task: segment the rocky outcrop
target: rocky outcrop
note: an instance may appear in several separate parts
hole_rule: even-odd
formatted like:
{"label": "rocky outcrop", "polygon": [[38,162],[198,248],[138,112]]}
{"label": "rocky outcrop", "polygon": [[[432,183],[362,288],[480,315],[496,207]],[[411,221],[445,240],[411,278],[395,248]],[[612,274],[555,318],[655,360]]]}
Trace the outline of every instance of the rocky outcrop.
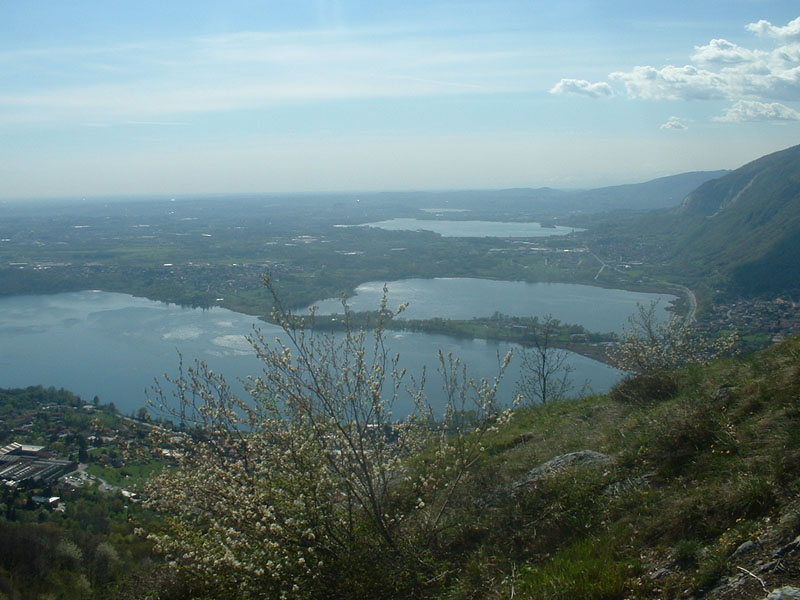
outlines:
{"label": "rocky outcrop", "polygon": [[510,489],[512,495],[530,486],[542,478],[554,475],[567,469],[591,465],[611,463],[611,458],[607,455],[589,450],[582,450],[557,456],[529,470],[524,478],[511,484]]}
{"label": "rocky outcrop", "polygon": [[517,495],[533,488],[537,481],[560,473],[568,469],[594,465],[600,465],[609,463],[613,460],[607,455],[589,450],[581,450],[560,455],[553,458],[532,468],[520,479],[496,488],[478,501],[481,506],[487,508],[501,506]]}
{"label": "rocky outcrop", "polygon": [[800,588],[789,586],[784,586],[784,587],[774,590],[767,596],[765,600],[800,600]]}
{"label": "rocky outcrop", "polygon": [[[696,596],[690,596],[687,600],[750,600],[754,599],[775,600],[800,600],[800,537],[796,532],[797,513],[793,510],[784,515],[779,521],[768,519],[764,522],[764,531],[758,538],[746,541],[737,548],[728,559],[727,574],[710,587],[702,590]],[[674,562],[665,566],[651,566],[650,579],[663,578],[679,571],[679,566]],[[793,529],[795,534],[789,534]]]}

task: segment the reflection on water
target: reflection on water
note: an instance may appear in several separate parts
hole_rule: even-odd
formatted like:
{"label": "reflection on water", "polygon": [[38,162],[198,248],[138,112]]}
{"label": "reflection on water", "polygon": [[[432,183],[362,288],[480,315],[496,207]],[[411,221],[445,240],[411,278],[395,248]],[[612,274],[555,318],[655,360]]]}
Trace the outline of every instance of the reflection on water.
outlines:
{"label": "reflection on water", "polygon": [[[660,300],[659,318],[668,319],[667,305],[677,297],[670,295],[645,293],[575,284],[549,283],[534,283],[467,278],[439,278],[435,279],[407,279],[386,283],[389,293],[389,308],[405,302],[410,304],[402,316],[408,319],[429,319],[433,318],[466,319],[490,316],[496,312],[512,316],[544,316],[549,314],[565,323],[578,324],[597,332],[619,332],[630,316],[636,312],[638,303],[648,306],[653,300]],[[370,282],[357,287],[355,296],[347,300],[353,311],[373,310],[380,304],[384,282]],[[317,302],[319,314],[342,313],[341,302],[338,298]]]}
{"label": "reflection on water", "polygon": [[396,218],[383,221],[363,224],[363,226],[372,227],[393,231],[403,230],[414,231],[430,231],[445,237],[487,237],[510,238],[524,238],[562,236],[577,232],[585,231],[583,229],[564,226],[543,227],[540,223],[533,222],[521,223],[515,222],[473,221],[424,220],[411,218]]}
{"label": "reflection on water", "polygon": [[[230,383],[260,373],[261,366],[245,338],[257,325],[268,341],[280,336],[281,330],[252,317],[217,308],[206,310],[184,308],[121,294],[97,292],[78,292],[46,296],[19,296],[0,299],[0,387],[19,387],[41,385],[67,388],[88,399],[96,395],[104,402],[113,402],[124,414],[134,412],[145,403],[145,391],[165,373],[176,375],[180,354],[187,365],[198,359],[205,360],[215,372],[223,373]],[[440,382],[436,375],[438,350],[460,357],[475,377],[493,377],[497,370],[497,354],[505,355],[510,345],[491,341],[458,339],[437,335],[389,332],[390,352],[400,354],[402,367],[418,376],[424,365],[429,368],[427,393],[435,405],[443,402]],[[605,391],[618,379],[619,373],[600,363],[573,354],[576,381],[590,380],[595,391]],[[511,400],[518,371],[513,361],[501,389],[501,398]],[[408,398],[401,398],[393,411],[396,417],[406,416],[413,408]],[[233,388],[244,393],[239,384]]]}

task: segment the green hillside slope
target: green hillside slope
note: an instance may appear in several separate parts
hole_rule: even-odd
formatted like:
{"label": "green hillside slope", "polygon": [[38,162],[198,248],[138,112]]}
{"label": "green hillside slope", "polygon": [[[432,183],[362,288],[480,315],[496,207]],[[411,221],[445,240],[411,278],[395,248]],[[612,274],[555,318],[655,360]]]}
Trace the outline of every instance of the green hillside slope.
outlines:
{"label": "green hillside slope", "polygon": [[[410,549],[382,545],[367,522],[356,521],[350,544],[355,553],[320,556],[305,584],[285,597],[344,599],[363,598],[600,600],[702,598],[706,600],[763,599],[770,590],[800,583],[800,341],[797,337],[759,353],[627,380],[608,394],[521,408],[507,423],[484,432],[480,450],[452,497],[452,508],[433,534],[414,538]],[[129,532],[136,524],[144,533],[162,533],[175,514],[160,518],[137,509],[136,521],[127,521],[120,496],[95,493],[68,501],[82,511],[25,516],[9,499],[16,492],[8,490],[0,516],[0,547],[15,547],[14,553],[0,553],[0,598],[274,598],[267,586],[221,593],[214,576],[194,580],[166,574],[158,562],[148,562],[149,544]],[[388,492],[397,509],[410,504],[407,527],[433,513],[416,498],[420,490],[398,478]],[[202,530],[182,560],[204,565],[211,559]],[[235,492],[240,502],[229,506],[231,514],[251,524],[250,499]],[[75,526],[79,518],[100,523],[115,514],[113,531]],[[403,459],[419,466],[433,457],[423,449]],[[257,544],[252,548],[254,574],[262,573]],[[266,528],[255,527],[254,543],[266,538]],[[235,536],[233,522],[220,524],[226,535]],[[113,572],[100,564],[113,558]],[[135,585],[145,568],[148,579]],[[276,479],[268,488],[287,483]],[[431,472],[432,480],[447,473]],[[126,552],[111,553],[111,545]]]}
{"label": "green hillside slope", "polygon": [[607,233],[610,239],[629,240],[648,248],[654,269],[668,272],[696,290],[723,289],[745,297],[768,293],[797,292],[800,288],[800,262],[797,258],[800,245],[800,145],[765,156],[719,178],[706,182],[690,193],[676,209],[651,213],[634,222],[623,222]]}
{"label": "green hillside slope", "polygon": [[766,156],[745,166],[722,178],[704,184],[686,198],[679,212],[686,229],[678,244],[673,260],[677,262],[695,263],[704,257],[708,259],[709,266],[718,266],[728,273],[734,290],[746,296],[767,292],[793,291],[800,288],[800,262],[797,251],[800,246],[800,145],[787,150]]}
{"label": "green hillside slope", "polygon": [[447,549],[464,553],[451,563],[454,575],[442,598],[486,598],[597,599],[701,597],[715,599],[765,598],[767,589],[800,584],[800,506],[797,501],[800,479],[800,345],[797,339],[754,356],[719,362],[706,367],[693,367],[668,375],[673,389],[665,395],[663,383],[642,378],[628,382],[607,396],[538,406],[521,412],[511,426],[488,440],[485,467],[474,483],[473,496]]}
{"label": "green hillside slope", "polygon": [[[761,353],[668,372],[657,372],[624,381],[609,394],[529,406],[490,429],[476,428],[458,441],[461,448],[481,443],[462,471],[458,455],[424,445],[398,462],[379,502],[391,517],[391,537],[381,535],[359,503],[343,503],[344,492],[318,491],[320,471],[312,463],[294,479],[269,476],[258,469],[231,491],[228,485],[214,487],[226,471],[213,469],[218,478],[199,477],[177,465],[155,506],[167,514],[162,522],[181,541],[178,567],[196,587],[190,598],[290,598],[369,599],[373,598],[599,600],[702,598],[710,600],[762,599],[769,589],[800,585],[800,340],[795,338]],[[353,519],[341,551],[327,535],[331,529],[315,525],[330,513]],[[455,470],[460,473],[458,483],[444,487],[447,502],[424,493]],[[195,498],[209,498],[213,518],[195,528]],[[190,504],[159,504],[181,488],[189,492]],[[287,553],[277,564],[259,546],[274,538],[276,552]],[[246,446],[259,449],[255,457],[274,448],[248,436]],[[217,529],[224,535],[223,553],[215,554]],[[301,538],[290,534],[298,519],[303,523]],[[294,583],[290,595],[279,592],[284,580]],[[420,484],[413,474],[423,468],[427,478]],[[259,527],[272,514],[283,520]],[[310,547],[316,566],[307,570]],[[227,459],[234,450],[233,445],[219,455]],[[215,461],[213,452],[203,452],[204,460]],[[268,573],[281,564],[277,579]],[[217,505],[217,498],[236,498]],[[291,452],[278,445],[280,456]],[[300,570],[287,569],[296,560]]]}

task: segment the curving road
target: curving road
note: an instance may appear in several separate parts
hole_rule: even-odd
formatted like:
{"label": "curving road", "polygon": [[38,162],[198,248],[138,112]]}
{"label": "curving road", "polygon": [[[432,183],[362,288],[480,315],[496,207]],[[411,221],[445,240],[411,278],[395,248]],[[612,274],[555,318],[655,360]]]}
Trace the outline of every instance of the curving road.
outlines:
{"label": "curving road", "polygon": [[689,305],[689,311],[687,312],[686,319],[688,323],[693,323],[696,321],[697,303],[696,296],[692,290],[685,286],[677,284],[673,284],[673,286],[684,294]]}

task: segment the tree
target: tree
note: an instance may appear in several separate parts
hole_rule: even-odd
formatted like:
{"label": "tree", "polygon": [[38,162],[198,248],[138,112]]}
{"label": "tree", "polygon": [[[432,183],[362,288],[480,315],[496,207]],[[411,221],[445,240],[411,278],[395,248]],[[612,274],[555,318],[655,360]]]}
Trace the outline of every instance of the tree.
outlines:
{"label": "tree", "polygon": [[[282,329],[281,339],[266,341],[258,331],[249,338],[264,367],[262,374],[248,379],[249,399],[237,398],[223,378],[199,362],[171,381],[171,394],[158,385],[153,403],[187,425],[181,433],[154,427],[153,448],[169,448],[176,464],[151,480],[146,489],[149,506],[165,514],[164,528],[150,533],[158,551],[212,597],[390,597],[411,595],[409,591],[441,579],[429,557],[444,532],[459,525],[449,517],[457,491],[468,479],[481,454],[483,434],[510,418],[511,411],[498,409],[496,390],[510,355],[500,364],[497,379],[471,381],[457,358],[440,355],[440,368],[449,402],[438,416],[424,397],[425,374],[408,385],[417,409],[412,416],[400,422],[392,416],[392,405],[404,388],[405,374],[385,344],[384,326],[395,315],[386,308],[385,295],[374,331],[348,329],[341,335],[315,333],[313,309],[307,318],[299,318],[284,308],[268,279],[266,284],[273,297],[273,319]],[[352,319],[345,305],[345,320]]]}
{"label": "tree", "polygon": [[78,454],[78,461],[81,463],[87,463],[89,460],[88,447],[88,443],[86,439],[82,434],[77,434]]}
{"label": "tree", "polygon": [[629,325],[625,328],[619,341],[608,353],[609,358],[615,366],[622,370],[638,374],[649,374],[672,370],[688,364],[705,364],[718,357],[732,352],[739,340],[735,332],[713,338],[703,335],[687,320],[674,316],[666,322],[659,320],[656,315],[658,302],[654,301],[647,307],[641,304],[637,304],[638,311],[628,319]]}
{"label": "tree", "polygon": [[572,388],[571,375],[574,369],[568,362],[569,356],[568,352],[555,346],[559,321],[548,315],[540,321],[534,318],[529,337],[532,344],[521,352],[521,371],[517,386],[517,393],[526,403],[543,403],[563,399]]}

